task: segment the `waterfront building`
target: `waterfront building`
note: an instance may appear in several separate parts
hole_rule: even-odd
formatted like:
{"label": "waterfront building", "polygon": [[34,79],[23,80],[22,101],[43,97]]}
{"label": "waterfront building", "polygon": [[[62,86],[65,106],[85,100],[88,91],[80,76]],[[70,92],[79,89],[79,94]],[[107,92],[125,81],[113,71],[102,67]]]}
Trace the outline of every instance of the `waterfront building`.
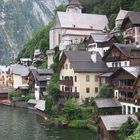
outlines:
{"label": "waterfront building", "polygon": [[122,106],[119,101],[115,98],[104,98],[106,99],[100,98],[96,98],[98,99],[94,99],[95,105],[95,113],[97,116],[97,117],[101,115],[113,115],[122,114]]}
{"label": "waterfront building", "polygon": [[129,117],[130,117],[137,122],[138,122],[137,117],[134,115],[103,115],[105,116],[101,116],[98,122],[98,126],[97,124],[98,130],[98,139],[101,140],[117,140],[117,132],[123,123],[127,122],[128,118]]}
{"label": "waterfront building", "polygon": [[46,86],[48,85],[51,78],[51,76],[53,73],[53,71],[49,69],[31,69],[29,75],[29,88],[30,92],[35,94],[36,101],[37,100],[41,99],[43,96],[45,96],[46,90]]}
{"label": "waterfront building", "polygon": [[101,55],[97,52],[93,52],[91,53],[87,51],[77,51],[79,50],[72,51],[68,51],[64,50],[62,55],[60,61],[58,65],[57,71],[60,75],[60,91],[59,96],[62,98],[66,98],[73,97],[77,99],[81,103],[87,99],[92,97],[96,97],[98,95],[99,89],[99,81],[98,77],[99,73],[102,73],[108,70],[107,66],[106,65],[102,60]]}
{"label": "waterfront building", "polygon": [[134,92],[134,85],[135,81],[137,78],[140,72],[140,66],[134,67],[124,67],[120,68],[111,75],[110,77],[112,84],[114,87],[114,95],[120,102],[122,106],[122,113],[125,114],[134,114],[136,112],[140,112],[140,107],[136,102],[135,96],[133,90]]}

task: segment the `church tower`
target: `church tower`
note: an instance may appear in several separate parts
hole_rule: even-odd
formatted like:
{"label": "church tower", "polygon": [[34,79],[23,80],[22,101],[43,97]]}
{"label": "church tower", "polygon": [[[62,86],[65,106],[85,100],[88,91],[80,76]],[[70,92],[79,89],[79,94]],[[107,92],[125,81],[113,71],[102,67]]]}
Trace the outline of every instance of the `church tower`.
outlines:
{"label": "church tower", "polygon": [[77,13],[82,13],[82,10],[83,8],[81,4],[78,0],[69,0],[69,3],[66,7],[66,12]]}

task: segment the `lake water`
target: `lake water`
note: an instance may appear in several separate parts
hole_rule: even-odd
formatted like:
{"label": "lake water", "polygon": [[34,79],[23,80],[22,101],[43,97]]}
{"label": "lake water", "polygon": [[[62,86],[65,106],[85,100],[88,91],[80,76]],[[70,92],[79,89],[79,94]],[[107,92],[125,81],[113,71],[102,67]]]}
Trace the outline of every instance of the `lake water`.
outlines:
{"label": "lake water", "polygon": [[44,120],[36,115],[32,110],[22,109],[20,109],[16,108],[16,109],[5,106],[0,106],[0,140],[96,140],[93,132],[89,131],[90,130],[78,129],[64,129],[53,126],[48,126]]}

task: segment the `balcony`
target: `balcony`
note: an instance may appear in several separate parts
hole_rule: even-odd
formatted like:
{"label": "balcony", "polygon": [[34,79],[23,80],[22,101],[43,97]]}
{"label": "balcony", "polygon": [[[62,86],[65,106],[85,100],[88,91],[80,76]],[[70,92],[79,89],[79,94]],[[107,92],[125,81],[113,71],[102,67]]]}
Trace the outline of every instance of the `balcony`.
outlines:
{"label": "balcony", "polygon": [[62,97],[66,97],[66,98],[70,97],[79,98],[79,92],[66,92],[60,91],[59,96]]}
{"label": "balcony", "polygon": [[60,80],[60,84],[62,85],[69,86],[73,86],[73,80]]}
{"label": "balcony", "polygon": [[119,100],[121,102],[129,103],[137,105],[140,105],[140,96],[136,96],[133,98],[123,97],[119,97],[118,101]]}
{"label": "balcony", "polygon": [[133,92],[133,86],[119,86],[115,88],[118,89],[120,91],[124,91]]}
{"label": "balcony", "polygon": [[127,29],[124,33],[124,38],[134,38],[135,34],[135,30],[132,28]]}

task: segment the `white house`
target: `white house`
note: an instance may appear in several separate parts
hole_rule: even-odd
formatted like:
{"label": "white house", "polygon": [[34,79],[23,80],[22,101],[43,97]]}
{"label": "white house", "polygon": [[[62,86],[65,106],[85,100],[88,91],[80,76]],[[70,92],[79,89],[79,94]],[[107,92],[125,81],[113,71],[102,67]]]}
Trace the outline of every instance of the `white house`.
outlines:
{"label": "white house", "polygon": [[89,14],[83,13],[82,12],[82,7],[78,0],[74,0],[70,1],[66,8],[66,12],[57,12],[57,14],[52,27],[50,31],[50,49],[48,52],[48,66],[49,68],[53,61],[53,51],[49,51],[52,50],[58,45],[59,45],[59,48],[61,51],[65,49],[67,45],[74,44],[78,44],[83,41],[84,38],[94,32],[104,32],[107,28],[108,30],[108,20],[106,16],[106,15]]}

